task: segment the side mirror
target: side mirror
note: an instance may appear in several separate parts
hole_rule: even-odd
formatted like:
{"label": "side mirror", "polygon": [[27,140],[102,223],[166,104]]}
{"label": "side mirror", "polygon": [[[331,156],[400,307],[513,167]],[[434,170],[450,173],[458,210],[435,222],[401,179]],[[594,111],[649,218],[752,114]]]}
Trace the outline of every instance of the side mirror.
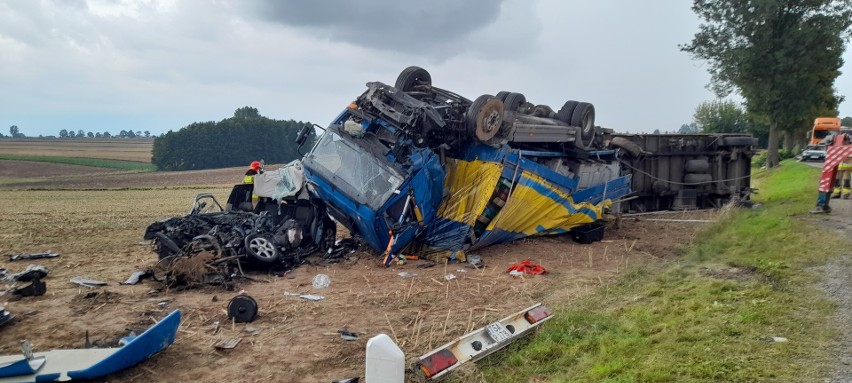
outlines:
{"label": "side mirror", "polygon": [[314,127],[311,125],[305,125],[299,132],[297,136],[295,141],[300,148],[304,143],[305,143],[310,132],[310,130]]}

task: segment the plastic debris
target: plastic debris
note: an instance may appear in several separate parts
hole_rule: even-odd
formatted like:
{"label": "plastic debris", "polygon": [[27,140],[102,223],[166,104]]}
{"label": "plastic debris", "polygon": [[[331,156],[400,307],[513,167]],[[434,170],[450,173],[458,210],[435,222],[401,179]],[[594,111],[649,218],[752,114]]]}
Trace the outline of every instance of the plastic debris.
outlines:
{"label": "plastic debris", "polygon": [[398,273],[399,276],[403,278],[412,278],[416,276],[417,274],[410,273],[410,272],[405,271],[403,272]]}
{"label": "plastic debris", "polygon": [[223,339],[218,342],[214,345],[215,348],[220,349],[232,349],[236,347],[240,342],[242,338],[230,338],[226,339]]}
{"label": "plastic debris", "polygon": [[48,250],[47,252],[26,254],[13,254],[9,255],[10,261],[42,259],[59,257],[61,255]]}
{"label": "plastic debris", "polygon": [[512,276],[522,276],[525,274],[521,271],[515,270],[511,270],[510,272],[509,270],[509,275]]}
{"label": "plastic debris", "polygon": [[127,280],[120,284],[127,285],[134,285],[138,283],[143,279],[151,278],[154,274],[152,269],[147,269],[145,270],[133,272]]}
{"label": "plastic debris", "polygon": [[448,274],[444,276],[444,278],[445,280],[450,281],[456,279],[456,276],[453,274]]}
{"label": "plastic debris", "polygon": [[542,265],[536,264],[529,260],[525,260],[510,265],[506,272],[517,271],[526,274],[538,275],[543,274],[547,271]]}
{"label": "plastic debris", "polygon": [[311,301],[319,301],[324,299],[324,297],[320,295],[317,295],[310,294],[306,295],[300,295],[300,298],[303,299]]}
{"label": "plastic debris", "polygon": [[33,278],[31,284],[27,286],[13,290],[12,295],[17,297],[40,296],[46,294],[46,283],[42,281],[38,278]]}
{"label": "plastic debris", "polygon": [[345,327],[343,327],[337,331],[338,335],[339,333],[341,338],[342,339],[346,341],[355,341],[359,339],[359,335],[355,332],[350,330]]}
{"label": "plastic debris", "polygon": [[467,261],[470,266],[477,269],[484,267],[485,265],[480,255],[473,254],[469,254],[467,257]]}
{"label": "plastic debris", "polygon": [[72,278],[71,277],[70,282],[86,287],[91,288],[95,288],[107,285],[107,282],[86,278],[80,276],[76,276]]}
{"label": "plastic debris", "polygon": [[19,273],[6,275],[5,279],[9,281],[23,281],[21,282],[31,281],[35,279],[44,279],[49,273],[49,269],[43,266],[39,265],[32,265],[28,265],[24,271]]}
{"label": "plastic debris", "polygon": [[331,280],[329,276],[325,274],[318,274],[313,278],[312,283],[312,285],[314,289],[318,289],[325,288],[329,286],[331,282]]}

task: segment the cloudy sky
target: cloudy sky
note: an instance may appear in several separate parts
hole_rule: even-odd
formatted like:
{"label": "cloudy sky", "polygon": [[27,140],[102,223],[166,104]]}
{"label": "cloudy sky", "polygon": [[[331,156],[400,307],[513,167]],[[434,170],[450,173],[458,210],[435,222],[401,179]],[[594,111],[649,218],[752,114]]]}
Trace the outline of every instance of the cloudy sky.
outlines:
{"label": "cloudy sky", "polygon": [[[430,70],[434,84],[471,98],[506,90],[524,93],[528,100],[557,107],[570,98],[595,104],[598,124],[624,133],[674,130],[690,121],[698,103],[715,98],[705,87],[709,79],[705,66],[677,49],[695,33],[698,23],[687,0],[625,1],[534,0],[328,1],[291,0],[269,1],[206,0],[0,0],[0,132],[15,124],[28,136],[57,135],[60,129],[94,131],[147,130],[155,134],[177,129],[197,121],[220,120],[231,116],[236,108],[249,105],[271,118],[309,121],[325,125],[371,81],[393,83],[400,70],[414,64]],[[841,116],[852,116],[852,53],[845,53],[846,65],[835,86],[848,100],[841,107]]]}

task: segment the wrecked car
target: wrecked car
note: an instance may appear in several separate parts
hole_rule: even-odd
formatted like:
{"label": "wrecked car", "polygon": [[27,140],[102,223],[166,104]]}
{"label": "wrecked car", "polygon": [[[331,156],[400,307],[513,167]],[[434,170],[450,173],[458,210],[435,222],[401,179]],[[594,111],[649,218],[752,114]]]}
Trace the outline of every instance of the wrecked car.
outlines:
{"label": "wrecked car", "polygon": [[[144,238],[152,241],[153,248],[160,258],[160,263],[173,265],[186,259],[203,253],[207,257],[205,261],[213,279],[227,278],[236,269],[242,270],[242,265],[266,268],[287,268],[299,264],[306,256],[319,252],[326,252],[334,246],[336,235],[336,225],[326,212],[325,203],[308,187],[299,161],[295,161],[277,170],[264,172],[255,176],[254,185],[235,185],[224,208],[211,194],[198,194],[189,214],[152,223],[146,230]],[[257,204],[252,204],[252,194],[259,196]]]}
{"label": "wrecked car", "polygon": [[[354,234],[361,236],[372,248],[385,253],[385,265],[401,253],[439,256],[453,256],[464,261],[464,252],[529,236],[559,233],[599,221],[613,202],[631,192],[630,177],[621,174],[616,150],[608,148],[611,131],[596,126],[593,104],[569,100],[557,111],[546,105],[529,103],[521,93],[501,92],[495,96],[483,95],[472,101],[452,92],[433,86],[430,73],[420,67],[408,67],[400,73],[394,86],[376,82],[367,83],[367,90],[335,118],[303,160],[306,176],[332,216]],[[297,141],[301,146],[307,133],[307,126]]]}

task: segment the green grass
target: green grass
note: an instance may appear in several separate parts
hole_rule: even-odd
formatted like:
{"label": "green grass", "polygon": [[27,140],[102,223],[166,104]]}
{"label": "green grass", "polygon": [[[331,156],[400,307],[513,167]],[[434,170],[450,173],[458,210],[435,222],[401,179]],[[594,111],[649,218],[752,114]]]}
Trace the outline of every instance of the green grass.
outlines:
{"label": "green grass", "polygon": [[67,157],[63,157],[28,155],[0,154],[0,160],[13,160],[26,161],[43,162],[67,164],[106,168],[139,171],[153,171],[157,168],[153,164],[127,161],[102,159]]}
{"label": "green grass", "polygon": [[[733,211],[730,219],[710,227],[680,262],[667,266],[659,264],[633,270],[621,276],[615,284],[602,287],[593,295],[570,304],[554,305],[555,317],[529,340],[520,342],[480,363],[480,376],[468,381],[509,382],[551,381],[558,382],[822,382],[826,372],[829,345],[838,328],[829,320],[835,306],[814,286],[819,277],[807,268],[824,263],[839,247],[828,247],[828,237],[795,216],[807,213],[815,204],[818,169],[786,160],[781,168],[763,173],[752,180],[762,193],[754,199],[763,206],[757,209]],[[777,343],[767,340],[774,336],[787,337],[789,342]]]}

